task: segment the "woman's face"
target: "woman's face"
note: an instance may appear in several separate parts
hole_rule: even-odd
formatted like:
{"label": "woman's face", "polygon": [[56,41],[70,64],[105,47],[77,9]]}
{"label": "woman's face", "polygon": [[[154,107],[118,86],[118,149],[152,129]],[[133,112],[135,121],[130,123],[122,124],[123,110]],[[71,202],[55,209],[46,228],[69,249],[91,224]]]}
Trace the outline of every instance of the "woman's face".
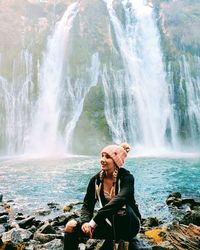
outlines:
{"label": "woman's face", "polygon": [[115,169],[115,164],[113,160],[108,154],[103,152],[101,155],[100,163],[101,165],[102,170],[106,171],[110,173],[112,173]]}

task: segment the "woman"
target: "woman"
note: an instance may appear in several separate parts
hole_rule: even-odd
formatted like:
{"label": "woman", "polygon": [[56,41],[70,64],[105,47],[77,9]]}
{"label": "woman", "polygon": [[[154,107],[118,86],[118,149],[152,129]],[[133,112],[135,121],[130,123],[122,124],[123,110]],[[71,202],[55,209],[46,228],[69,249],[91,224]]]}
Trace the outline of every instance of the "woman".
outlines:
{"label": "woman", "polygon": [[[135,202],[134,193],[134,179],[131,173],[122,167],[129,151],[130,151],[130,146],[126,143],[119,145],[110,145],[105,147],[101,152],[101,157],[100,161],[101,167],[101,171],[91,178],[87,190],[84,200],[84,203],[81,210],[81,216],[79,221],[72,219],[66,225],[65,229],[64,250],[77,250],[79,242],[80,236],[89,236],[90,238],[103,239],[107,239],[101,249],[109,250],[113,249],[113,241],[118,243],[123,241],[130,242],[135,235],[139,232],[141,215]],[[94,216],[94,208],[97,201],[98,201],[101,207]],[[129,249],[131,249],[131,244],[129,244]]]}

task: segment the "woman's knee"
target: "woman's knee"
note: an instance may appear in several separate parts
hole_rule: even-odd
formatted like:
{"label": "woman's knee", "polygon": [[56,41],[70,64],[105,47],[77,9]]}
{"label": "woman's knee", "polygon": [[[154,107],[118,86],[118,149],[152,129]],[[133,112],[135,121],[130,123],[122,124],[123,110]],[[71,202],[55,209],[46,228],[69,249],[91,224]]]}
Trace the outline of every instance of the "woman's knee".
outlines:
{"label": "woman's knee", "polygon": [[69,221],[68,221],[65,227],[65,232],[68,233],[73,233],[75,228],[76,228],[77,224],[77,221],[73,219]]}

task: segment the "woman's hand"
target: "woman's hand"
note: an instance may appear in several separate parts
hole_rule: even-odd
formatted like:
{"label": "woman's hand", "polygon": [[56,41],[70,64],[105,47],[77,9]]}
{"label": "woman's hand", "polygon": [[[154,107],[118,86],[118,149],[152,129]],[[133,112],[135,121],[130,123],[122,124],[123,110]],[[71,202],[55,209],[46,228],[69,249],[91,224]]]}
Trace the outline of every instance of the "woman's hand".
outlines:
{"label": "woman's hand", "polygon": [[90,223],[84,223],[81,228],[84,233],[91,238],[92,238],[92,236],[93,228],[88,224]]}
{"label": "woman's hand", "polygon": [[77,221],[73,219],[71,220],[66,224],[65,229],[66,232],[71,233],[73,232],[75,227],[76,227],[77,223]]}

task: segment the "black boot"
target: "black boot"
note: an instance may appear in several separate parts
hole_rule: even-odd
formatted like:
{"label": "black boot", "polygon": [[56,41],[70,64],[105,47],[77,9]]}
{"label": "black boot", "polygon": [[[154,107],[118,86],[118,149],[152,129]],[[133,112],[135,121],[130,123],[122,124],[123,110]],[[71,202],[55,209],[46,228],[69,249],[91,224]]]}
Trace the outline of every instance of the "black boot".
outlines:
{"label": "black boot", "polygon": [[103,244],[101,248],[99,249],[102,250],[113,250],[113,240],[110,240],[106,239]]}
{"label": "black boot", "polygon": [[65,233],[64,238],[64,250],[77,250],[78,248],[78,246],[79,242],[76,234],[72,233]]}

